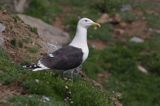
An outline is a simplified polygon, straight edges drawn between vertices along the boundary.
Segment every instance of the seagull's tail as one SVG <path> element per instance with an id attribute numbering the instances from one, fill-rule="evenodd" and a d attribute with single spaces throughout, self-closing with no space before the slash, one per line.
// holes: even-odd
<path id="1" fill-rule="evenodd" d="M 31 70 L 38 68 L 42 68 L 36 64 L 27 64 L 29 65 L 24 65 L 23 68 L 29 69 L 33 69 Z"/>

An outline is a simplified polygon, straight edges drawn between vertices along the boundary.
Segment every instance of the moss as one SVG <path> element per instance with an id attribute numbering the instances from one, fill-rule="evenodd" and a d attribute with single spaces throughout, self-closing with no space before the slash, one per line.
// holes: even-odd
<path id="1" fill-rule="evenodd" d="M 40 50 L 39 49 L 38 47 L 30 47 L 32 48 L 28 48 L 28 51 L 31 53 L 36 53 Z"/>

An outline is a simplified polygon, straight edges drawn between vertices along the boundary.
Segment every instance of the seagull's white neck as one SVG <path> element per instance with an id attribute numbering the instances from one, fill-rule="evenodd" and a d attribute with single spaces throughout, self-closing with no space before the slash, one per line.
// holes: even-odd
<path id="1" fill-rule="evenodd" d="M 82 27 L 78 25 L 77 28 L 77 30 L 74 38 L 70 44 L 72 46 L 80 48 L 88 47 L 87 40 L 87 29 Z"/>
<path id="2" fill-rule="evenodd" d="M 77 28 L 77 30 L 74 38 L 70 44 L 69 45 L 82 49 L 83 55 L 83 62 L 87 59 L 89 52 L 87 41 L 87 29 L 82 27 L 78 25 Z"/>

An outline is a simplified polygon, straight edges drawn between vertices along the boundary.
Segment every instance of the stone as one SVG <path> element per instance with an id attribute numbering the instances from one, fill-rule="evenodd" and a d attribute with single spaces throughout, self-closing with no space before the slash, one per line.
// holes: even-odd
<path id="1" fill-rule="evenodd" d="M 127 27 L 127 23 L 123 22 L 120 22 L 119 24 L 120 28 L 126 29 Z"/>
<path id="2" fill-rule="evenodd" d="M 123 29 L 117 28 L 115 29 L 114 30 L 114 31 L 117 35 L 121 35 L 125 33 L 125 31 Z"/>
<path id="3" fill-rule="evenodd" d="M 0 47 L 3 47 L 4 45 L 4 38 L 1 32 L 0 35 Z"/>
<path id="4" fill-rule="evenodd" d="M 25 9 L 28 7 L 30 0 L 13 0 L 14 2 L 14 7 L 16 12 L 20 13 L 24 13 Z"/>
<path id="5" fill-rule="evenodd" d="M 145 74 L 148 74 L 148 72 L 143 66 L 139 65 L 137 65 L 137 67 L 139 70 L 140 71 Z"/>
<path id="6" fill-rule="evenodd" d="M 124 6 L 123 4 L 120 10 L 123 12 L 131 11 L 132 9 L 131 5 L 129 4 L 125 4 Z"/>
<path id="7" fill-rule="evenodd" d="M 130 42 L 139 43 L 143 43 L 144 41 L 144 40 L 138 37 L 132 37 L 130 40 Z"/>
<path id="8" fill-rule="evenodd" d="M 6 9 L 12 12 L 20 13 L 24 13 L 24 12 L 27 8 L 28 7 L 31 0 L 0 0 L 0 5 L 4 5 Z"/>
<path id="9" fill-rule="evenodd" d="M 121 21 L 122 20 L 120 15 L 118 14 L 114 14 L 112 17 L 110 22 L 114 25 L 116 25 L 120 23 Z"/>
<path id="10" fill-rule="evenodd" d="M 42 40 L 44 42 L 40 42 L 40 44 L 44 49 L 47 53 L 52 52 L 63 45 L 67 44 L 68 43 L 70 39 L 69 34 L 61 30 L 46 23 L 41 20 L 30 16 L 19 14 L 18 15 L 23 22 L 28 25 L 32 27 L 32 28 L 36 28 L 37 30 L 38 35 Z"/>
<path id="11" fill-rule="evenodd" d="M 1 34 L 4 30 L 5 32 L 6 27 L 1 23 L 0 24 L 0 32 Z"/>
<path id="12" fill-rule="evenodd" d="M 97 21 L 97 22 L 102 24 L 107 22 L 110 21 L 110 18 L 108 14 L 106 13 L 102 14 L 101 16 Z"/>

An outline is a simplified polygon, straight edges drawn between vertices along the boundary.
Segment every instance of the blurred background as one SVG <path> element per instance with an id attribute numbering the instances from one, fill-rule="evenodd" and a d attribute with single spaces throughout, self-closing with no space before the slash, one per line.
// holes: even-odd
<path id="1" fill-rule="evenodd" d="M 160 40 L 160 0 L 84 0 L 86 1 L 78 0 L 0 0 L 0 105 L 27 106 L 97 106 L 160 106 L 160 101 Z M 53 75 L 52 71 L 34 72 L 30 72 L 21 68 L 21 65 L 28 63 L 33 63 L 43 55 L 52 52 L 61 47 L 69 43 L 74 36 L 78 20 L 83 17 L 87 17 L 101 24 L 103 26 L 96 30 L 89 28 L 88 33 L 88 42 L 90 50 L 90 54 L 88 59 L 82 67 L 82 71 L 86 76 L 75 78 L 75 82 L 66 82 L 59 77 Z M 66 84 L 71 92 L 68 101 L 63 100 L 68 97 L 65 90 Z"/>

